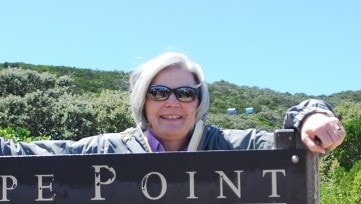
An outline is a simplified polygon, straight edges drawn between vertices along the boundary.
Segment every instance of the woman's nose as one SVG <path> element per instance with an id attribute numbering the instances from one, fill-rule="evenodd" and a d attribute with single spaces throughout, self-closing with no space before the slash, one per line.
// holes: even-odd
<path id="1" fill-rule="evenodd" d="M 174 93 L 171 93 L 169 97 L 166 101 L 166 105 L 171 106 L 171 105 L 175 105 L 179 106 L 179 102 Z"/>

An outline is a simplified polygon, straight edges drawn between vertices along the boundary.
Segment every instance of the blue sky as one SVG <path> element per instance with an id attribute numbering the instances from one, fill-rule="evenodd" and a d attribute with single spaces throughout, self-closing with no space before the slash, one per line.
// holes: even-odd
<path id="1" fill-rule="evenodd" d="M 336 1 L 332 0 L 293 0 L 213 0 L 42 0 L 0 0 L 0 62 L 22 62 L 34 64 L 57 65 L 104 70 L 115 70 L 130 71 L 140 63 L 165 51 L 178 51 L 186 53 L 203 67 L 207 82 L 225 80 L 239 85 L 254 86 L 271 89 L 276 91 L 294 93 L 305 93 L 311 95 L 330 94 L 348 90 L 361 90 L 361 16 L 361 1 L 357 0 Z"/>

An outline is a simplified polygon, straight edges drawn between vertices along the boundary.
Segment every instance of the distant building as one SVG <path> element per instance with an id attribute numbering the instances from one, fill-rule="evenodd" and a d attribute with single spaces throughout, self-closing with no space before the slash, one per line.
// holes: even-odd
<path id="1" fill-rule="evenodd" d="M 237 112 L 236 108 L 228 108 L 227 110 L 227 114 L 230 115 L 236 115 L 237 113 Z"/>
<path id="2" fill-rule="evenodd" d="M 245 108 L 245 113 L 248 114 L 254 114 L 255 112 L 253 107 L 247 107 L 249 108 Z"/>

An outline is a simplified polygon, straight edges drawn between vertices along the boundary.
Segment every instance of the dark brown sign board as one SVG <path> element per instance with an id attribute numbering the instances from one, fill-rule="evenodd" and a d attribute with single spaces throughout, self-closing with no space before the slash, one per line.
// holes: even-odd
<path id="1" fill-rule="evenodd" d="M 284 149 L 283 150 L 227 151 L 187 152 L 134 154 L 116 154 L 39 156 L 0 157 L 0 203 L 118 203 L 127 203 L 131 204 L 148 203 L 163 203 L 167 204 L 186 203 L 225 203 L 229 204 L 234 203 L 260 204 L 277 203 L 303 204 L 307 203 L 306 160 L 307 151 L 303 149 Z"/>

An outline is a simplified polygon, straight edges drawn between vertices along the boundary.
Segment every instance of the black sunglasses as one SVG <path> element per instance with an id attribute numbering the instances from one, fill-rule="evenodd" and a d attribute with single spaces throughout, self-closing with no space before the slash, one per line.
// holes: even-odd
<path id="1" fill-rule="evenodd" d="M 191 102 L 195 100 L 198 97 L 199 93 L 199 89 L 197 88 L 185 86 L 172 89 L 166 86 L 160 85 L 153 85 L 149 87 L 147 95 L 152 99 L 156 101 L 162 101 L 167 100 L 173 92 L 177 99 L 178 100 L 182 102 Z"/>

